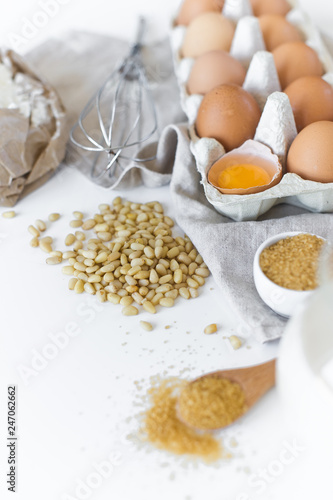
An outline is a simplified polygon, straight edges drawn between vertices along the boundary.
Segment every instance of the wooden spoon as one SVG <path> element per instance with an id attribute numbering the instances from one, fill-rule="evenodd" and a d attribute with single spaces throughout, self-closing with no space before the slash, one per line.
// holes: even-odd
<path id="1" fill-rule="evenodd" d="M 208 377 L 214 377 L 226 379 L 239 384 L 242 388 L 245 394 L 246 411 L 241 416 L 245 414 L 265 393 L 275 385 L 275 378 L 276 358 L 268 362 L 244 368 L 240 368 L 213 372 L 209 373 L 197 378 L 191 382 L 191 384 L 201 379 Z M 178 407 L 178 416 L 184 423 L 188 425 L 186 421 L 181 414 Z"/>

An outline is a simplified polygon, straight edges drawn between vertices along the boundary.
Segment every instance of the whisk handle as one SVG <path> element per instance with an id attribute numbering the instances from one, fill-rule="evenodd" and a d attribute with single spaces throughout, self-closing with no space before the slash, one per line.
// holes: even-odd
<path id="1" fill-rule="evenodd" d="M 131 49 L 130 56 L 134 56 L 135 55 L 141 50 L 143 37 L 146 26 L 146 22 L 144 17 L 140 16 L 138 26 L 135 42 L 132 47 Z"/>

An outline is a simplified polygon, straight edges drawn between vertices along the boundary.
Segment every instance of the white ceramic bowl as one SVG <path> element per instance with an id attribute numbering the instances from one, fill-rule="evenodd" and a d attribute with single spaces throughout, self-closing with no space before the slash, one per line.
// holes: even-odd
<path id="1" fill-rule="evenodd" d="M 259 264 L 259 257 L 262 251 L 267 247 L 277 242 L 282 239 L 300 234 L 304 234 L 306 232 L 297 231 L 299 232 L 290 232 L 280 233 L 264 241 L 257 250 L 254 258 L 253 271 L 254 280 L 257 291 L 263 301 L 275 312 L 280 315 L 288 318 L 292 316 L 297 308 L 307 299 L 313 294 L 313 290 L 305 291 L 300 291 L 288 289 L 280 286 L 271 281 L 263 272 Z"/>

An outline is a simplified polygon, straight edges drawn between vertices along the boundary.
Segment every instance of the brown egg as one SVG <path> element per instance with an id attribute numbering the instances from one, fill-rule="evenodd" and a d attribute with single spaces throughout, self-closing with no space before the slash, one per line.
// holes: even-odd
<path id="1" fill-rule="evenodd" d="M 296 80 L 286 87 L 284 92 L 288 95 L 293 111 L 298 132 L 308 125 L 314 122 L 328 120 L 333 121 L 333 87 L 320 77 L 318 76 L 306 76 Z"/>
<path id="2" fill-rule="evenodd" d="M 213 138 L 220 142 L 228 152 L 229 151 L 241 145 L 245 140 L 253 138 L 261 115 L 260 109 L 254 98 L 246 91 L 239 86 L 234 84 L 225 84 L 217 87 L 206 94 L 203 99 L 199 109 L 196 121 L 196 131 L 199 136 Z"/>
<path id="3" fill-rule="evenodd" d="M 291 10 L 291 6 L 287 0 L 250 0 L 253 12 L 255 16 L 260 16 L 266 14 L 276 14 L 284 16 Z"/>
<path id="4" fill-rule="evenodd" d="M 300 77 L 313 75 L 314 76 L 321 76 L 323 73 L 323 67 L 315 50 L 304 43 L 299 41 L 285 43 L 277 47 L 272 53 L 273 55 L 282 90 L 284 89 L 292 82 Z"/>
<path id="5" fill-rule="evenodd" d="M 239 61 L 238 61 L 224 51 L 212 51 L 201 55 L 196 59 L 191 71 L 187 84 L 187 89 L 190 94 L 205 94 L 218 85 L 229 83 L 234 83 L 241 86 L 243 83 L 246 75 L 246 71 Z"/>
<path id="6" fill-rule="evenodd" d="M 297 174 L 304 179 L 325 183 L 329 182 L 333 182 L 333 122 L 329 121 L 318 121 L 307 126 L 297 135 L 290 147 L 287 158 L 287 170 L 288 172 Z"/>
<path id="7" fill-rule="evenodd" d="M 284 16 L 273 14 L 266 14 L 259 17 L 258 19 L 263 36 L 266 48 L 269 52 L 273 50 L 280 45 L 287 42 L 296 41 L 301 41 L 304 39 L 298 29 L 286 20 Z"/>
<path id="8" fill-rule="evenodd" d="M 234 25 L 230 20 L 215 12 L 207 12 L 195 18 L 187 28 L 181 52 L 184 57 L 196 58 L 204 53 L 214 50 L 222 50 L 229 51 L 235 30 Z"/>
<path id="9" fill-rule="evenodd" d="M 192 20 L 199 15 L 205 12 L 221 12 L 224 4 L 224 0 L 184 0 L 181 6 L 176 20 L 176 24 L 188 26 Z"/>

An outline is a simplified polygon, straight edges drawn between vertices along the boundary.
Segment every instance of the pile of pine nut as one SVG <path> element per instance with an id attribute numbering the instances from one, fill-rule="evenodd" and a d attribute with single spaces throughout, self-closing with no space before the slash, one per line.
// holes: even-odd
<path id="1" fill-rule="evenodd" d="M 186 299 L 197 298 L 199 286 L 204 285 L 205 279 L 210 274 L 208 268 L 188 237 L 172 237 L 173 220 L 164 214 L 163 206 L 156 201 L 143 204 L 124 201 L 118 197 L 113 200 L 112 205 L 104 204 L 99 205 L 99 212 L 91 218 L 85 220 L 82 212 L 73 212 L 74 219 L 69 223 L 72 228 L 81 229 L 67 235 L 64 242 L 71 250 L 63 252 L 52 250 L 53 239 L 49 236 L 40 238 L 41 234 L 46 228 L 45 222 L 39 220 L 28 228 L 33 237 L 30 243 L 33 247 L 39 247 L 50 255 L 46 260 L 47 264 L 58 264 L 67 260 L 67 264 L 62 269 L 63 274 L 73 276 L 69 281 L 69 289 L 79 294 L 85 292 L 96 296 L 100 302 L 108 302 L 124 305 L 122 313 L 127 316 L 139 314 L 138 305 L 151 314 L 156 313 L 156 306 L 172 307 L 176 298 L 180 296 Z M 96 237 L 86 240 L 85 231 L 93 231 Z M 59 219 L 59 214 L 51 214 L 48 220 L 53 221 Z"/>

